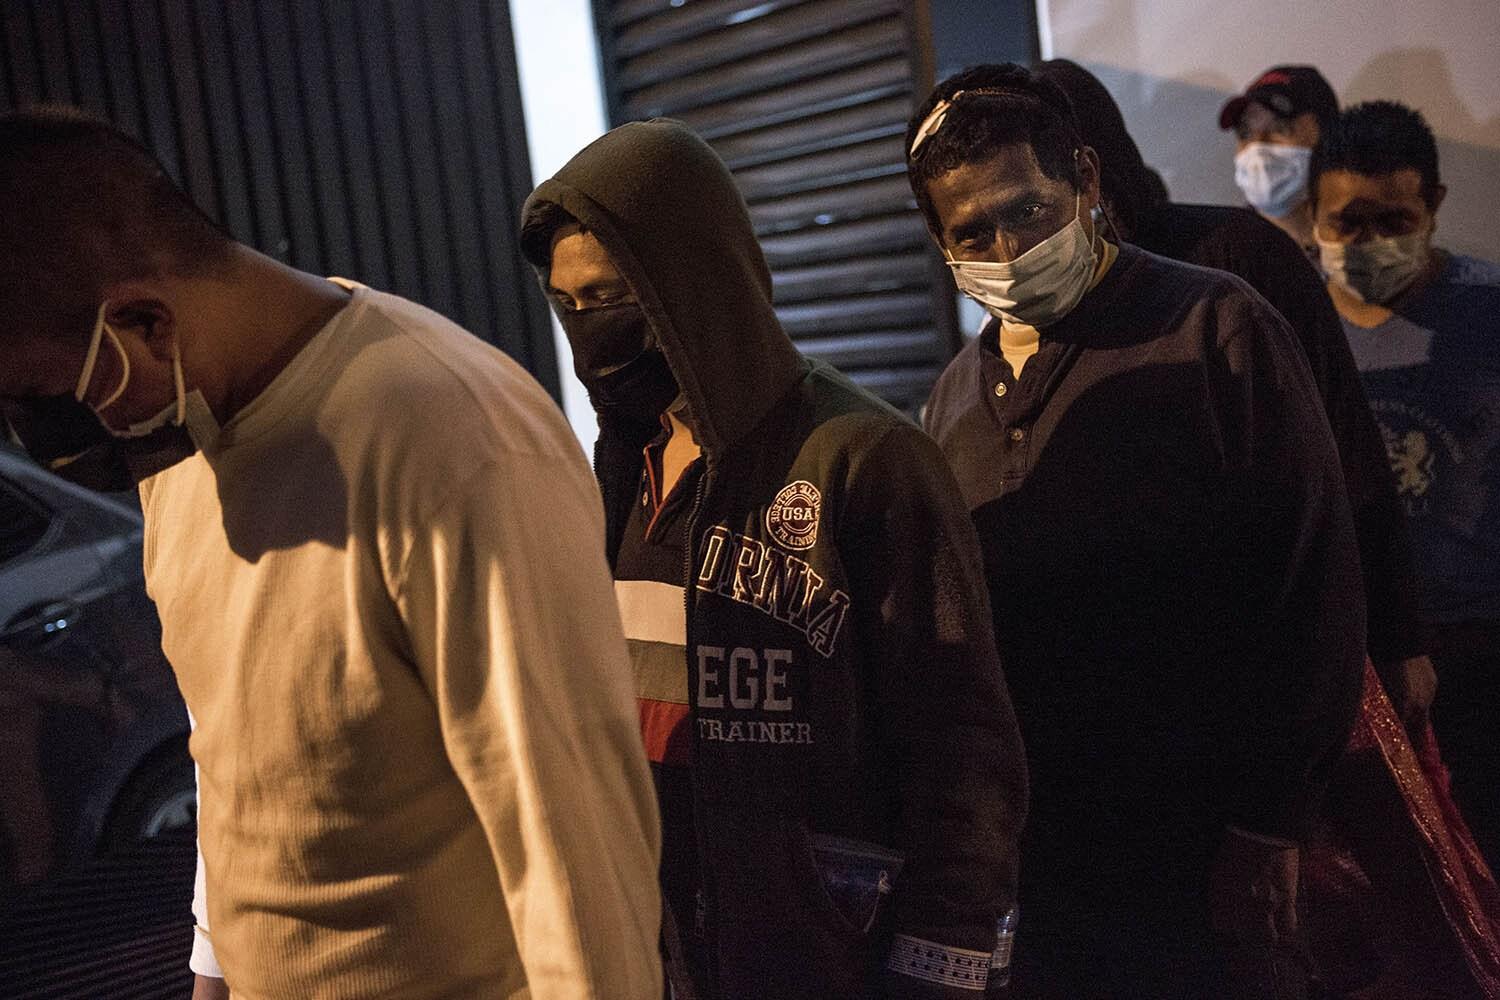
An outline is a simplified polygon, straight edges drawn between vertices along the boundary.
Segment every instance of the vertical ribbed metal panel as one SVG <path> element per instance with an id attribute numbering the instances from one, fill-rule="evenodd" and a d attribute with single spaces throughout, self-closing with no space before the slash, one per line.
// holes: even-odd
<path id="1" fill-rule="evenodd" d="M 519 208 L 531 185 L 507 4 L 477 0 L 0 0 L 0 109 L 40 102 L 74 103 L 103 114 L 146 142 L 190 195 L 241 240 L 302 270 L 350 277 L 426 304 L 507 351 L 557 394 L 558 381 L 547 308 L 528 270 L 520 266 L 514 243 Z"/>
<path id="2" fill-rule="evenodd" d="M 684 120 L 711 144 L 735 174 L 773 273 L 778 316 L 801 350 L 841 367 L 856 381 L 909 411 L 919 407 L 958 344 L 952 283 L 932 246 L 906 180 L 902 138 L 908 117 L 931 85 L 931 54 L 925 0 L 596 0 L 595 8 L 611 116 L 615 123 L 663 115 Z"/>
<path id="3" fill-rule="evenodd" d="M 39 886 L 16 890 L 0 901 L 0 996 L 8 1000 L 188 1000 L 194 984 L 187 963 L 193 940 L 191 905 L 196 850 L 192 830 L 166 833 L 120 853 L 92 861 Z"/>

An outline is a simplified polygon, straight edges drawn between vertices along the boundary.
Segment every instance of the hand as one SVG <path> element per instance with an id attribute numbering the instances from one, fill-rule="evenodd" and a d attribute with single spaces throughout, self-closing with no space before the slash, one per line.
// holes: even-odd
<path id="1" fill-rule="evenodd" d="M 1297 897 L 1299 849 L 1292 843 L 1231 828 L 1227 828 L 1210 881 L 1211 918 L 1215 929 L 1231 937 L 1240 945 L 1271 945 L 1291 937 L 1297 929 L 1296 902 Z"/>
<path id="2" fill-rule="evenodd" d="M 191 1000 L 229 1000 L 230 994 L 225 979 L 196 974 L 194 986 Z"/>
<path id="3" fill-rule="evenodd" d="M 1431 658 L 1425 654 L 1401 661 L 1393 670 L 1388 672 L 1393 686 L 1398 689 L 1388 692 L 1397 713 L 1409 731 L 1414 732 L 1422 727 L 1433 702 L 1438 682 L 1436 672 Z"/>

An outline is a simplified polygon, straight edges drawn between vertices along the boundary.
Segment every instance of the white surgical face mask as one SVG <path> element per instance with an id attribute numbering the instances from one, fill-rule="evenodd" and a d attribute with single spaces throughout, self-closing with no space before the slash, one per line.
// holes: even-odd
<path id="1" fill-rule="evenodd" d="M 112 428 L 100 413 L 121 397 L 126 390 L 130 377 L 130 360 L 116 333 L 105 321 L 106 303 L 101 303 L 84 364 L 75 389 L 75 399 L 81 402 L 93 376 L 101 343 L 107 337 L 119 358 L 122 370 L 119 383 L 101 403 L 91 406 L 111 435 L 123 440 L 144 437 L 169 424 L 180 427 L 186 418 L 186 396 L 179 347 L 174 336 L 173 343 L 173 367 L 175 390 L 175 399 L 155 415 L 121 429 Z"/>
<path id="2" fill-rule="evenodd" d="M 1394 237 L 1379 237 L 1365 242 L 1346 244 L 1325 241 L 1314 231 L 1319 250 L 1320 264 L 1330 280 L 1343 287 L 1362 301 L 1373 304 L 1386 304 L 1409 287 L 1429 261 L 1428 231 L 1424 229 L 1412 233 Z"/>
<path id="3" fill-rule="evenodd" d="M 1081 194 L 1072 221 L 1057 232 L 1010 262 L 972 261 L 955 260 L 945 251 L 958 288 L 1003 321 L 1041 328 L 1057 322 L 1074 309 L 1087 291 L 1097 266 L 1097 254 L 1078 214 Z"/>
<path id="4" fill-rule="evenodd" d="M 1306 199 L 1312 149 L 1304 147 L 1275 143 L 1251 142 L 1235 155 L 1235 181 L 1250 205 L 1264 215 L 1279 218 L 1290 216 Z"/>

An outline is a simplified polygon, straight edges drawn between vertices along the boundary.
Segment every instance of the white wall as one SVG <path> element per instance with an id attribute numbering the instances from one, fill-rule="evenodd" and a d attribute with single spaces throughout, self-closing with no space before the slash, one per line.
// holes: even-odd
<path id="1" fill-rule="evenodd" d="M 1422 111 L 1438 137 L 1441 173 L 1450 193 L 1439 215 L 1439 242 L 1450 248 L 1500 261 L 1500 0 L 1259 0 L 1237 4 L 1220 0 L 1037 0 L 1044 57 L 1069 57 L 1093 70 L 1113 93 L 1146 160 L 1163 173 L 1175 200 L 1242 204 L 1232 179 L 1233 138 L 1216 127 L 1219 108 L 1264 69 L 1278 63 L 1306 63 L 1318 66 L 1345 104 L 1380 98 L 1398 100 Z"/>
<path id="2" fill-rule="evenodd" d="M 531 165 L 535 184 L 550 177 L 585 145 L 605 132 L 607 123 L 590 0 L 511 0 L 510 7 Z M 555 317 L 553 323 L 565 413 L 588 454 L 597 436 L 597 420 L 584 390 L 573 374 L 571 350 Z"/>

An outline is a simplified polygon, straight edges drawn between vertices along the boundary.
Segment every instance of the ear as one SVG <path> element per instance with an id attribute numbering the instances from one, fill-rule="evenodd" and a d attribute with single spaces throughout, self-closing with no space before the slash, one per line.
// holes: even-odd
<path id="1" fill-rule="evenodd" d="M 1116 243 L 1126 241 L 1127 235 L 1114 213 L 1112 204 L 1101 196 L 1100 201 L 1100 209 L 1103 226 L 1113 237 Z"/>
<path id="2" fill-rule="evenodd" d="M 1439 183 L 1434 186 L 1431 191 L 1431 201 L 1430 212 L 1435 216 L 1438 210 L 1446 197 L 1447 189 L 1445 185 Z"/>
<path id="3" fill-rule="evenodd" d="M 1080 150 L 1079 163 L 1079 189 L 1083 202 L 1083 207 L 1091 210 L 1100 204 L 1101 194 L 1101 167 L 1099 159 L 1092 147 L 1085 146 Z"/>
<path id="4" fill-rule="evenodd" d="M 923 219 L 927 232 L 940 253 L 944 251 L 945 245 L 943 240 L 941 223 L 924 190 L 918 193 L 915 187 L 919 182 L 909 176 L 919 212 Z"/>
<path id="5" fill-rule="evenodd" d="M 117 333 L 130 334 L 143 343 L 155 359 L 169 362 L 173 354 L 173 344 L 177 334 L 175 313 L 162 288 L 148 281 L 129 281 L 115 283 L 104 290 L 107 304 L 105 320 Z"/>

